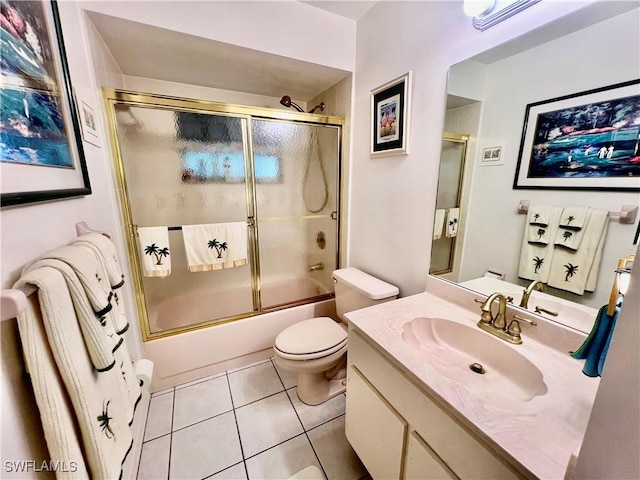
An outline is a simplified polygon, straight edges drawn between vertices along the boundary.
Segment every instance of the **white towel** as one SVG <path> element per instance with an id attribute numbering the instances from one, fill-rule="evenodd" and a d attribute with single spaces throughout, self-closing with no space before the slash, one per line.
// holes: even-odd
<path id="1" fill-rule="evenodd" d="M 589 207 L 581 207 L 575 206 L 573 207 L 566 207 L 563 212 L 560 223 L 561 227 L 573 229 L 580 229 L 584 227 L 588 222 L 588 216 L 590 209 Z"/>
<path id="2" fill-rule="evenodd" d="M 98 282 L 98 272 L 97 265 L 91 253 L 80 247 L 67 246 L 47 252 L 41 257 L 25 266 L 22 273 L 23 276 L 32 270 L 47 267 L 55 269 L 62 274 L 74 303 L 77 317 L 89 355 L 96 370 L 105 371 L 114 367 L 115 363 L 114 352 L 124 340 L 117 335 L 113 323 L 107 318 L 112 307 L 108 299 L 108 294 Z M 95 311 L 96 305 L 103 305 L 104 303 L 108 306 L 97 312 Z"/>
<path id="3" fill-rule="evenodd" d="M 168 228 L 165 225 L 160 227 L 137 227 L 139 250 L 139 258 L 142 270 L 144 276 L 151 277 L 163 277 L 168 276 L 171 272 L 171 260 L 169 246 Z"/>
<path id="4" fill-rule="evenodd" d="M 567 214 L 565 209 L 561 217 L 561 223 L 555 237 L 555 245 L 573 250 L 578 250 L 580 246 L 586 230 L 585 228 L 568 228 L 567 226 L 563 226 L 562 224 L 567 225 L 571 223 L 572 213 Z M 583 225 L 588 225 L 589 219 L 592 212 L 592 208 L 588 208 L 587 207 Z"/>
<path id="5" fill-rule="evenodd" d="M 124 275 L 118 259 L 115 246 L 111 240 L 104 235 L 99 233 L 90 233 L 78 237 L 74 243 L 87 243 L 96 247 L 100 252 L 104 260 L 112 290 L 118 290 L 124 283 Z"/>
<path id="6" fill-rule="evenodd" d="M 87 353 L 75 314 L 75 309 L 64 279 L 60 272 L 48 267 L 33 269 L 23 275 L 14 288 L 29 283 L 37 286 L 42 320 L 52 355 L 70 401 L 81 433 L 85 462 L 92 478 L 116 479 L 121 476 L 122 465 L 131 447 L 133 439 L 129 423 L 132 419 L 132 407 L 124 390 L 121 374 L 116 368 L 97 375 Z M 56 449 L 67 450 L 66 441 L 73 442 L 73 424 L 62 424 L 63 418 L 43 418 L 43 422 L 51 422 L 46 429 L 58 435 L 47 438 L 48 442 L 64 442 Z M 31 316 L 34 310 L 28 310 L 18 319 L 21 332 L 33 328 L 32 323 L 40 320 Z M 36 362 L 30 365 L 30 373 L 41 376 L 43 370 L 51 370 L 50 366 L 37 365 L 38 360 L 47 361 L 46 357 L 35 357 Z M 52 401 L 48 390 L 35 394 L 46 404 Z M 72 452 L 73 457 L 62 459 L 68 462 L 77 454 L 75 447 Z M 43 386 L 39 381 L 34 383 L 34 388 Z"/>
<path id="7" fill-rule="evenodd" d="M 29 375 L 40 417 L 50 459 L 54 464 L 75 465 L 75 469 L 68 468 L 59 470 L 56 474 L 57 479 L 71 480 L 90 478 L 82 451 L 82 441 L 75 427 L 77 421 L 66 390 L 56 366 L 45 332 L 36 293 L 28 298 L 26 310 L 18 315 L 17 320 L 25 364 Z M 64 285 L 64 280 L 59 278 L 59 286 L 51 282 L 51 288 L 56 291 L 56 300 L 61 310 L 72 312 L 73 308 L 69 294 Z"/>
<path id="8" fill-rule="evenodd" d="M 110 289 L 111 293 L 111 304 L 112 308 L 110 314 L 117 334 L 121 335 L 128 330 L 129 324 L 123 307 L 120 303 L 120 299 L 117 289 L 121 287 L 124 283 L 124 278 L 119 282 L 119 286 L 113 287 L 111 283 L 111 276 L 108 272 L 108 268 L 106 259 L 102 252 L 95 244 L 82 241 L 76 241 L 73 245 L 90 251 L 95 258 L 102 270 L 101 279 L 101 283 L 106 289 Z"/>
<path id="9" fill-rule="evenodd" d="M 436 240 L 441 238 L 442 236 L 445 219 L 446 211 L 445 209 L 437 209 L 435 212 L 434 222 L 433 239 Z"/>
<path id="10" fill-rule="evenodd" d="M 530 224 L 525 227 L 527 232 L 527 240 L 529 243 L 547 245 L 549 242 L 549 237 L 548 233 L 549 231 L 549 227 L 535 224 Z"/>
<path id="11" fill-rule="evenodd" d="M 459 208 L 449 208 L 447 215 L 446 236 L 451 238 L 456 237 L 458 233 L 459 223 Z"/>
<path id="12" fill-rule="evenodd" d="M 554 247 L 552 241 L 546 244 L 529 242 L 529 230 L 532 226 L 530 224 L 535 210 L 530 209 L 525 228 L 522 243 L 518 274 L 519 277 L 528 280 L 539 280 L 546 283 L 548 279 L 553 255 L 554 255 Z M 548 239 L 554 238 L 558 228 L 562 208 L 558 207 L 553 207 L 547 230 L 545 234 Z"/>
<path id="13" fill-rule="evenodd" d="M 581 295 L 587 290 L 587 283 L 590 289 L 594 290 L 608 224 L 608 211 L 593 209 L 584 228 L 584 236 L 578 250 L 574 250 L 557 247 L 553 257 L 548 283 L 549 286 Z"/>
<path id="14" fill-rule="evenodd" d="M 555 206 L 551 205 L 533 205 L 530 210 L 529 220 L 529 224 L 533 225 L 548 226 L 552 218 Z"/>
<path id="15" fill-rule="evenodd" d="M 247 231 L 246 222 L 234 222 L 230 223 L 191 225 L 183 225 L 182 229 L 189 271 L 193 272 L 210 271 L 247 265 Z"/>

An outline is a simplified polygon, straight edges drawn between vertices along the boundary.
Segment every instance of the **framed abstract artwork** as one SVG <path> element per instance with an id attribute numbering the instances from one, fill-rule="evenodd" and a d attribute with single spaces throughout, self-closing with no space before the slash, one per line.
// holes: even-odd
<path id="1" fill-rule="evenodd" d="M 408 135 L 409 129 L 411 72 L 408 73 L 385 84 L 371 91 L 371 112 L 372 124 L 371 147 L 370 153 L 372 157 L 408 154 Z"/>
<path id="2" fill-rule="evenodd" d="M 513 188 L 518 189 L 571 189 L 594 190 L 640 190 L 640 80 L 630 81 L 527 105 L 518 161 Z"/>
<path id="3" fill-rule="evenodd" d="M 1 207 L 55 200 L 90 194 L 91 190 L 84 154 L 81 130 L 67 63 L 56 1 L 20 1 L 2 0 L 0 7 L 0 33 L 2 40 L 0 95 L 0 142 L 2 146 L 0 157 L 2 171 L 1 190 Z"/>

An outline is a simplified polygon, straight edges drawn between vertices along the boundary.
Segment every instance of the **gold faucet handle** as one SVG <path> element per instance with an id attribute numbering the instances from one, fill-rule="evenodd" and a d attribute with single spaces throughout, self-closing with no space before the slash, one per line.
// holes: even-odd
<path id="1" fill-rule="evenodd" d="M 510 296 L 506 296 L 506 299 L 507 303 L 511 303 L 512 305 L 514 298 Z"/>
<path id="2" fill-rule="evenodd" d="M 538 325 L 537 324 L 535 321 L 527 319 L 527 318 L 520 317 L 519 315 L 515 314 L 513 316 L 513 321 L 516 322 L 521 321 L 526 323 L 534 327 Z"/>
<path id="3" fill-rule="evenodd" d="M 552 311 L 544 308 L 540 306 L 535 306 L 535 312 L 538 313 L 545 313 L 552 316 L 558 316 L 558 312 Z"/>

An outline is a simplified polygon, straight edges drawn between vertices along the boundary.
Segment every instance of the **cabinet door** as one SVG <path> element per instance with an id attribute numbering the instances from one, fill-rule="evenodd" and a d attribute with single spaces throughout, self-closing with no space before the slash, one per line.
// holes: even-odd
<path id="1" fill-rule="evenodd" d="M 346 436 L 373 479 L 401 479 L 403 450 L 407 424 L 357 369 L 351 366 L 348 371 L 347 397 L 346 408 Z"/>
<path id="2" fill-rule="evenodd" d="M 404 478 L 407 480 L 437 480 L 448 479 L 457 480 L 458 478 L 419 435 L 413 430 L 410 435 L 408 444 L 405 468 L 405 474 Z"/>

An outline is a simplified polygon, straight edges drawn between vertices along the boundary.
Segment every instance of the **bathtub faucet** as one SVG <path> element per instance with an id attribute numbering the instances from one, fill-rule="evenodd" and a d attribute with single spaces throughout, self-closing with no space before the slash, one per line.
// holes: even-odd
<path id="1" fill-rule="evenodd" d="M 316 264 L 315 264 L 307 267 L 307 271 L 310 272 L 322 270 L 324 270 L 325 265 L 321 262 Z"/>

